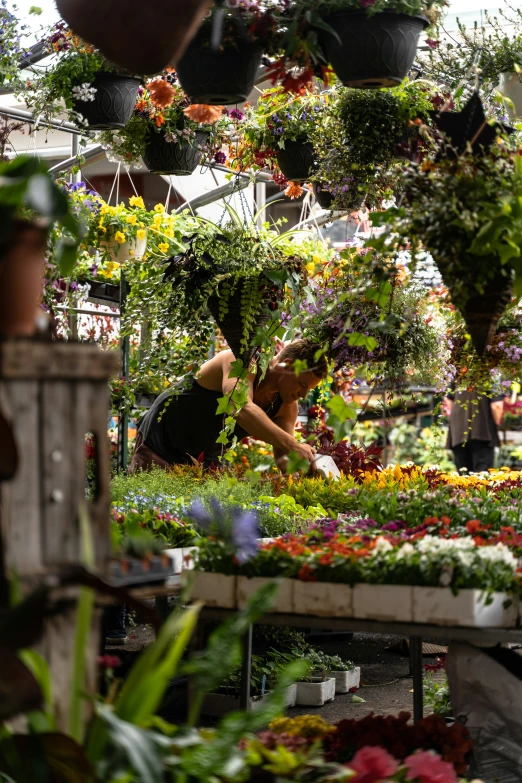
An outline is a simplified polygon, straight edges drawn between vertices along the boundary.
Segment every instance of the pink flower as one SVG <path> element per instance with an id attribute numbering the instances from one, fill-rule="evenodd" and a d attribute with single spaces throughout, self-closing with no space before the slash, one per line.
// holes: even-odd
<path id="1" fill-rule="evenodd" d="M 118 668 L 122 663 L 119 657 L 108 654 L 97 657 L 97 663 L 101 668 L 110 669 Z"/>
<path id="2" fill-rule="evenodd" d="M 349 768 L 357 773 L 355 777 L 351 778 L 351 783 L 377 783 L 392 775 L 397 771 L 398 765 L 395 759 L 386 752 L 383 748 L 377 747 L 364 747 L 357 752 L 352 761 L 347 764 Z"/>
<path id="3" fill-rule="evenodd" d="M 428 38 L 427 40 L 426 38 L 426 43 L 431 49 L 435 49 L 439 47 L 441 42 L 439 41 L 441 40 L 436 40 Z"/>
<path id="4" fill-rule="evenodd" d="M 375 4 L 376 0 L 360 0 L 360 3 L 363 8 L 366 8 Z"/>
<path id="5" fill-rule="evenodd" d="M 406 778 L 407 781 L 414 781 L 417 783 L 457 783 L 457 777 L 454 768 L 450 763 L 442 761 L 440 757 L 434 753 L 429 751 L 421 751 L 405 759 L 404 763 L 408 771 Z"/>

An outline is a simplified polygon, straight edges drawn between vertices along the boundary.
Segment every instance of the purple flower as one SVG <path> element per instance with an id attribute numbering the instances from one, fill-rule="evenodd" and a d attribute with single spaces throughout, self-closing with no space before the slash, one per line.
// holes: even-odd
<path id="1" fill-rule="evenodd" d="M 233 119 L 239 121 L 243 120 L 245 115 L 242 111 L 236 108 L 231 111 L 230 110 L 229 116 Z"/>
<path id="2" fill-rule="evenodd" d="M 203 503 L 200 499 L 196 499 L 191 505 L 187 511 L 187 515 L 203 530 L 208 529 L 212 520 L 208 512 Z"/>
<path id="3" fill-rule="evenodd" d="M 219 151 L 215 154 L 214 159 L 214 161 L 219 164 L 224 164 L 226 161 L 226 156 L 224 152 L 220 151 Z"/>
<path id="4" fill-rule="evenodd" d="M 233 531 L 233 539 L 235 547 L 235 554 L 239 563 L 243 564 L 256 555 L 258 550 L 258 541 L 259 533 L 257 516 L 254 512 L 248 511 L 242 511 L 235 520 Z"/>

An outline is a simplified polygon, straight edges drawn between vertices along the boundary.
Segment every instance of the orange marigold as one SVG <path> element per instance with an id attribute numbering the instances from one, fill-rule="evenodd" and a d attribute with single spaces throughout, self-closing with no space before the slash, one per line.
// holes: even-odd
<path id="1" fill-rule="evenodd" d="M 284 192 L 285 196 L 286 196 L 293 200 L 302 196 L 304 192 L 303 188 L 301 186 L 298 182 L 290 182 L 290 183 Z"/>

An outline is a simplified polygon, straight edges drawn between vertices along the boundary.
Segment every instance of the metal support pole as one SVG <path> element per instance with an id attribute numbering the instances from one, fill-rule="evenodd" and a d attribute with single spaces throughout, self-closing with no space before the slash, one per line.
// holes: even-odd
<path id="1" fill-rule="evenodd" d="M 251 624 L 242 639 L 242 656 L 241 679 L 239 706 L 240 710 L 248 711 L 251 707 L 250 700 L 251 665 L 252 649 L 252 641 L 253 627 Z"/>
<path id="2" fill-rule="evenodd" d="M 266 183 L 262 182 L 256 182 L 255 189 L 255 203 L 257 213 L 266 206 Z M 266 220 L 265 210 L 258 215 L 257 221 L 257 225 L 258 229 L 261 229 L 264 221 Z"/>
<path id="3" fill-rule="evenodd" d="M 126 471 L 128 462 L 128 434 L 129 414 L 120 410 L 118 422 L 118 471 Z M 124 379 L 128 381 L 130 365 L 130 339 L 128 335 L 120 339 L 121 361 L 121 374 Z M 121 317 L 124 318 L 125 309 L 129 288 L 128 282 L 122 269 L 121 273 L 120 294 L 120 309 Z"/>
<path id="4" fill-rule="evenodd" d="M 80 144 L 80 137 L 76 135 L 71 135 L 71 156 L 77 159 L 79 154 Z M 70 184 L 78 184 L 81 180 L 81 171 L 79 170 L 75 173 L 71 172 L 74 166 L 71 169 L 70 180 Z"/>
<path id="5" fill-rule="evenodd" d="M 410 652 L 410 663 L 413 680 L 413 708 L 414 722 L 420 721 L 423 717 L 423 674 L 422 651 L 422 638 L 417 636 L 412 636 L 409 638 Z"/>

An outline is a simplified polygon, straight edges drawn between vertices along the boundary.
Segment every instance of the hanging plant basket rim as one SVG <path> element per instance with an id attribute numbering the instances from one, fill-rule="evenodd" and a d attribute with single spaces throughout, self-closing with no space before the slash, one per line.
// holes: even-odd
<path id="1" fill-rule="evenodd" d="M 398 12 L 390 10 L 383 11 L 370 15 L 364 10 L 357 9 L 351 10 L 346 10 L 336 11 L 324 17 L 328 24 L 328 20 L 354 16 L 363 17 L 369 22 L 373 19 L 381 19 L 388 16 L 391 19 L 415 19 L 422 20 L 424 29 L 430 25 L 430 22 L 426 15 L 421 13 L 413 14 L 407 14 L 403 12 Z M 332 35 L 329 31 L 321 31 L 325 34 Z"/>

